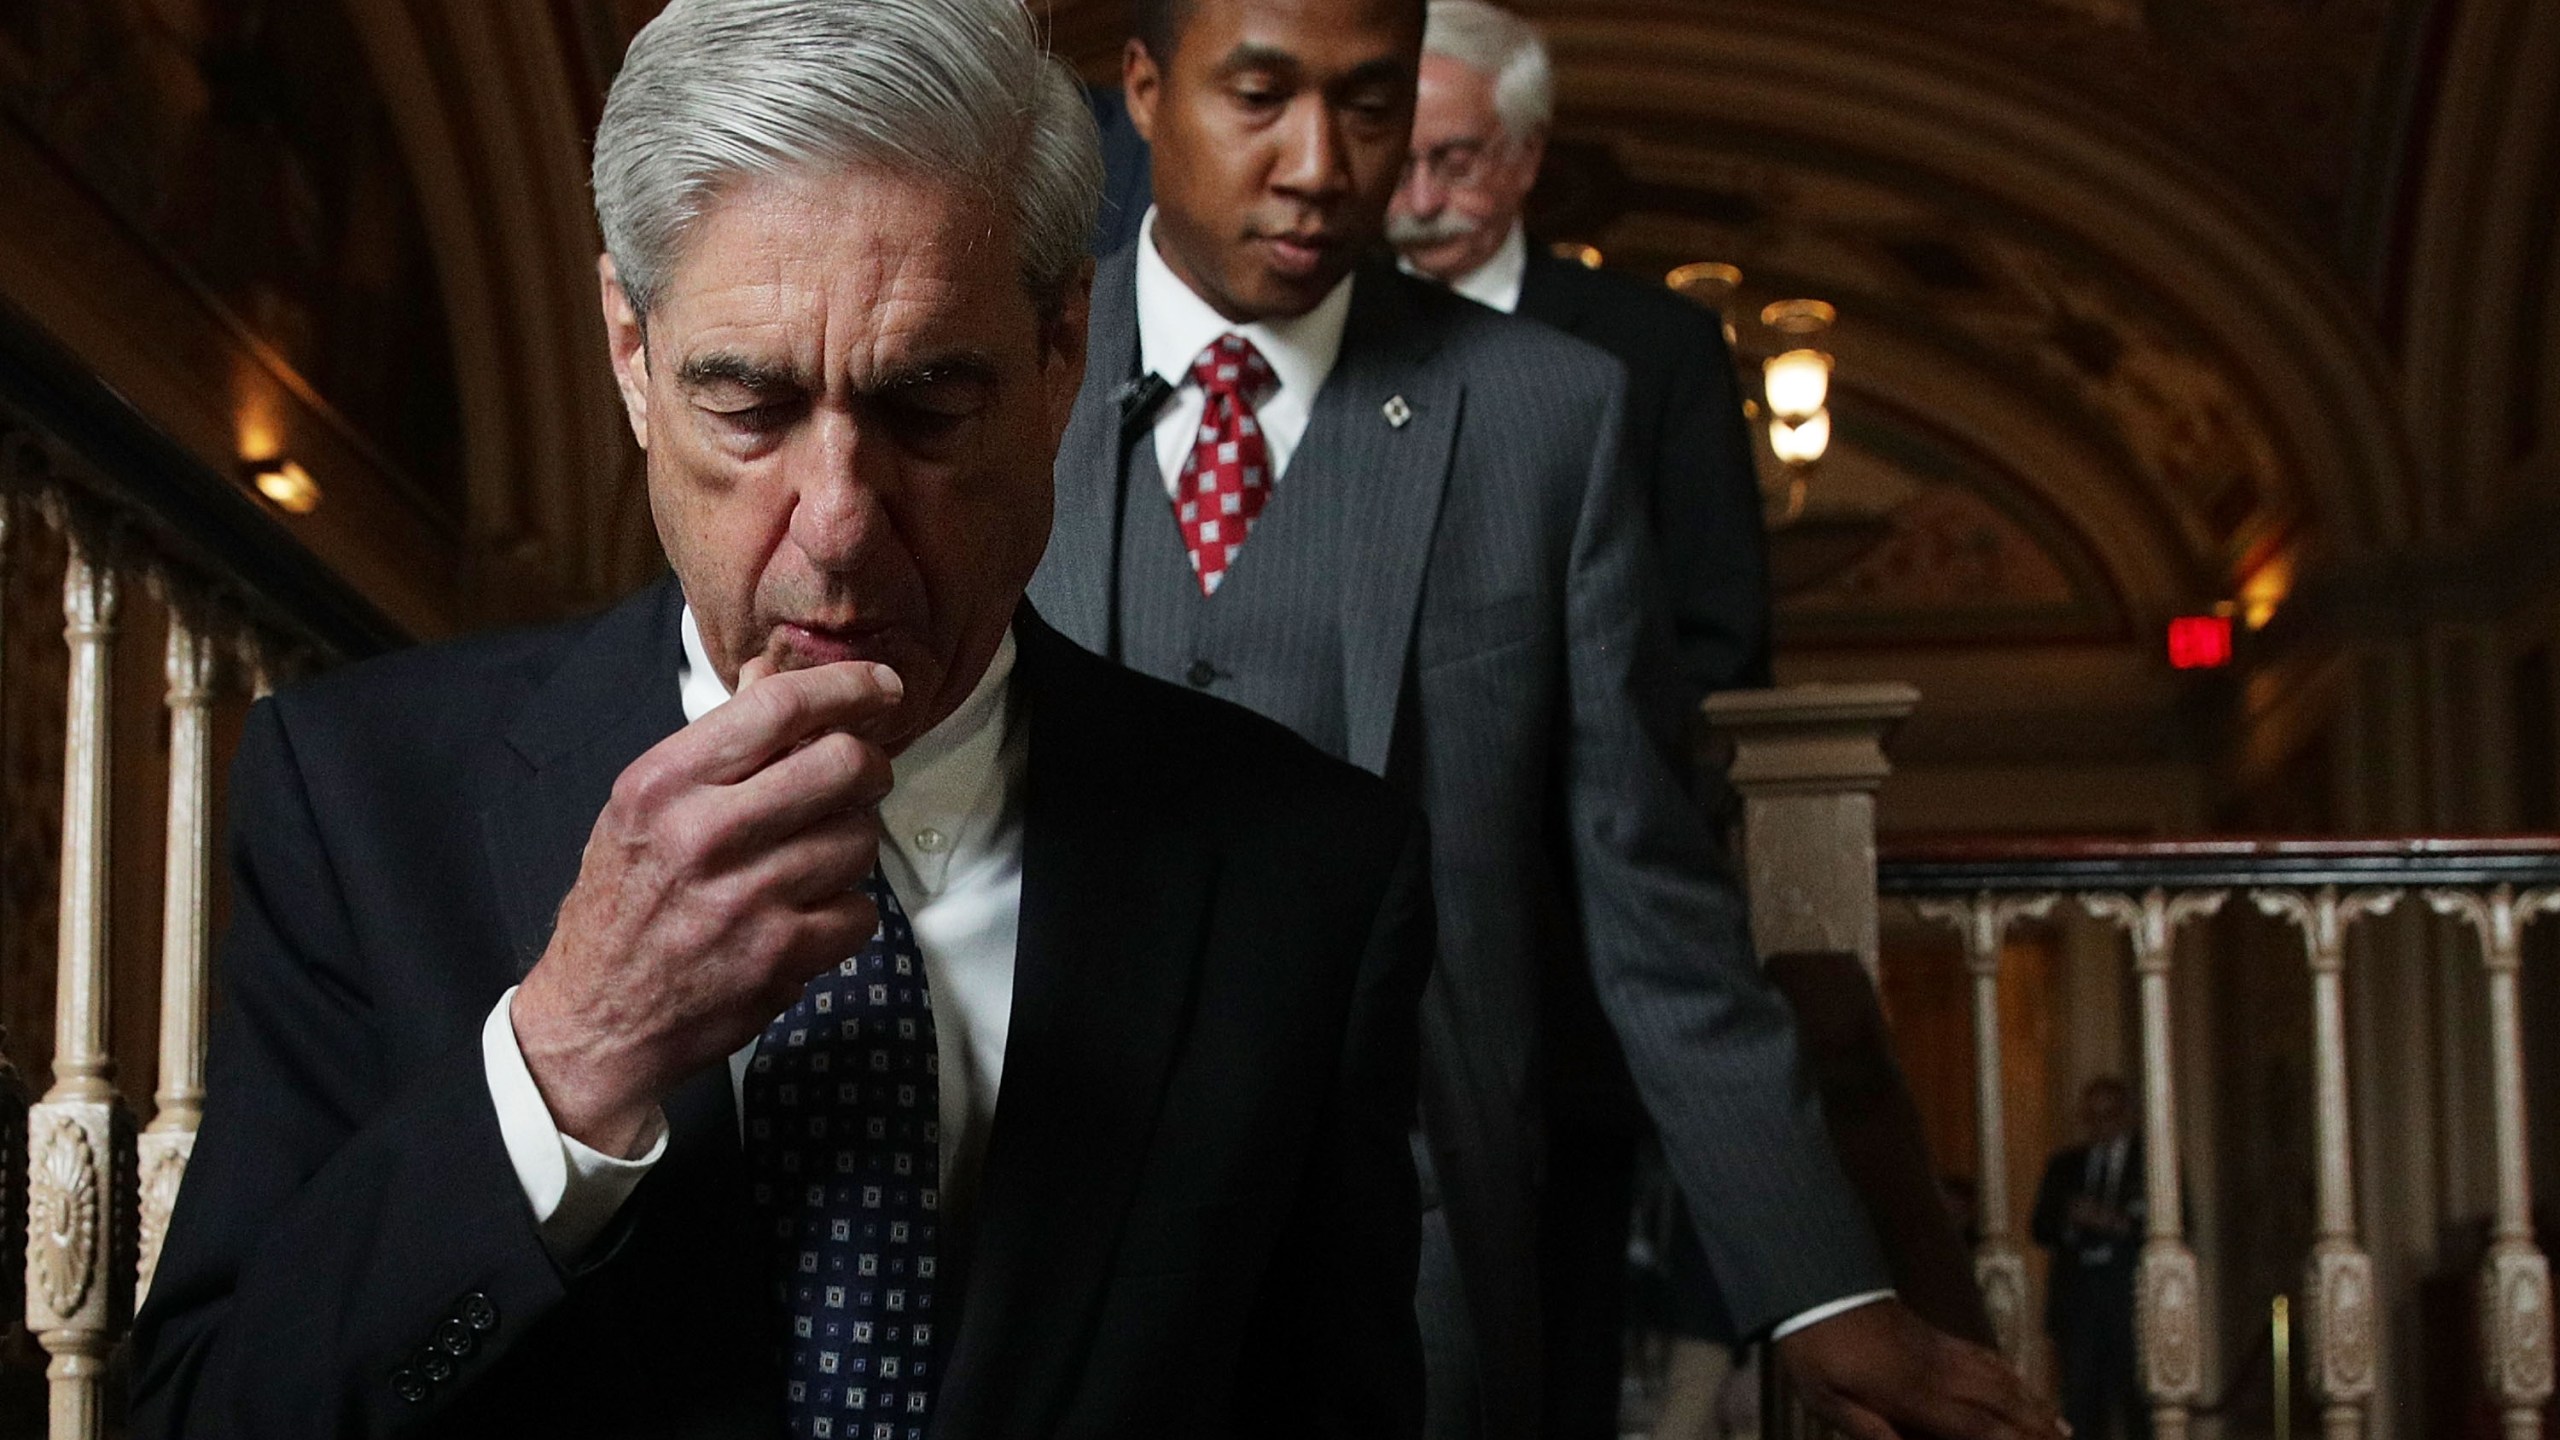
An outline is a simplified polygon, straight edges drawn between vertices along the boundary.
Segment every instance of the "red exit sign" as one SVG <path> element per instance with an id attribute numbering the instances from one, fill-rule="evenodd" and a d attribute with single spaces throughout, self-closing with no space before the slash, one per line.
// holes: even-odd
<path id="1" fill-rule="evenodd" d="M 2168 658 L 2173 667 L 2182 670 L 2210 669 L 2227 666 L 2233 657 L 2233 620 L 2228 616 L 2205 615 L 2177 617 L 2169 621 L 2167 632 Z"/>

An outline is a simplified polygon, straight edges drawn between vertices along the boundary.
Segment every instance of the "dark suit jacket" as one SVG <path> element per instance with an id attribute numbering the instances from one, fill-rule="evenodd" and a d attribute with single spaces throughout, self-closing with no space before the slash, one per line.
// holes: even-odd
<path id="1" fill-rule="evenodd" d="M 1733 360 L 1715 314 L 1656 285 L 1557 258 L 1531 247 L 1517 313 L 1581 338 L 1620 359 L 1628 374 L 1626 458 L 1650 512 L 1660 549 L 1681 675 L 1695 698 L 1726 689 L 1767 687 L 1771 681 L 1769 572 L 1752 438 L 1746 422 Z"/>
<path id="2" fill-rule="evenodd" d="M 1340 684 L 1348 758 L 1418 798 L 1429 820 L 1440 960 L 1424 1008 L 1423 1111 L 1476 1326 L 1485 1412 L 1513 1431 L 1536 1423 L 1539 1353 L 1535 1286 L 1541 962 L 1550 953 L 1585 955 L 1740 1325 L 1756 1330 L 1807 1306 L 1887 1283 L 1871 1234 L 1833 1159 L 1784 1006 L 1760 974 L 1714 832 L 1685 790 L 1675 739 L 1680 722 L 1646 521 L 1617 458 L 1625 382 L 1616 362 L 1578 342 L 1380 267 L 1358 277 L 1340 355 L 1270 506 L 1323 503 L 1341 512 L 1295 533 L 1336 536 L 1342 551 L 1295 605 L 1327 608 L 1342 645 Z M 1033 596 L 1062 633 L 1105 654 L 1118 654 L 1122 494 L 1135 435 L 1124 433 L 1117 394 L 1137 365 L 1133 256 L 1124 251 L 1099 267 L 1085 389 L 1059 454 L 1057 523 Z M 1219 599 L 1252 582 L 1258 539 L 1246 545 Z M 1226 690 L 1219 673 L 1253 668 L 1211 655 L 1187 670 Z M 1178 592 L 1131 603 L 1188 603 Z"/>
<path id="3" fill-rule="evenodd" d="M 780 1435 L 780 1372 L 725 1066 L 713 1066 L 670 1100 L 671 1145 L 589 1257 L 566 1268 L 545 1251 L 507 1157 L 483 1076 L 479 1032 L 486 1012 L 539 955 L 611 782 L 640 752 L 679 727 L 677 589 L 665 581 L 595 621 L 408 653 L 334 674 L 256 707 L 237 761 L 232 820 L 236 918 L 222 957 L 228 998 L 211 1056 L 210 1105 L 136 1342 L 136 1434 L 207 1440 L 430 1434 L 481 1437 Z M 1409 1435 L 1420 1423 L 1419 1355 L 1410 1304 L 1418 1237 L 1410 1144 L 1415 1010 L 1430 947 L 1418 821 L 1385 788 L 1248 714 L 1100 664 L 1025 613 L 1015 683 L 1030 727 L 1019 952 L 1003 1082 L 939 1401 L 937 1436 Z M 448 1338 L 454 1375 L 413 1404 L 391 1382 Z M 1183 782 L 1214 763 L 1227 780 L 1212 793 Z"/>
<path id="4" fill-rule="evenodd" d="M 2031 1222 L 2032 1238 L 2054 1253 L 2048 1277 L 2047 1329 L 2058 1336 L 2089 1318 L 2099 1306 L 2131 1307 L 2135 1270 L 2145 1238 L 2142 1230 L 2148 1215 L 2144 1145 L 2139 1135 L 2133 1137 L 2114 1194 L 2095 1197 L 2126 1213 L 2136 1229 L 2129 1237 L 2116 1237 L 2085 1231 L 2071 1222 L 2068 1211 L 2072 1200 L 2091 1194 L 2087 1181 L 2090 1146 L 2075 1146 L 2055 1153 L 2041 1178 Z"/>
<path id="5" fill-rule="evenodd" d="M 1516 313 L 1595 345 L 1620 361 L 1628 376 L 1623 462 L 1638 488 L 1658 550 L 1683 706 L 1690 716 L 1709 693 L 1771 686 L 1769 573 L 1753 447 L 1729 350 L 1717 316 L 1661 287 L 1555 257 L 1531 246 Z M 1558 1125 L 1584 1131 L 1637 1131 L 1642 1125 L 1625 1065 L 1581 966 L 1549 966 L 1547 1006 L 1554 1018 L 1547 1050 L 1557 1091 L 1550 1107 Z"/>

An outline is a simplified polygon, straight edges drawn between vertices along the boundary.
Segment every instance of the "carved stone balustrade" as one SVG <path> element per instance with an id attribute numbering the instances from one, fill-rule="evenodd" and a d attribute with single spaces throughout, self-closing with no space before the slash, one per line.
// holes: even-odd
<path id="1" fill-rule="evenodd" d="M 2178 1028 L 2169 981 L 2181 932 L 2244 890 L 2256 908 L 2299 932 L 2309 977 L 2317 1222 L 2303 1278 L 2306 1377 L 2328 1440 L 2364 1436 L 2380 1394 L 2379 1331 L 2388 1307 L 2357 1219 L 2346 984 L 2354 928 L 2422 889 L 2431 908 L 2476 932 L 2486 981 L 2498 1204 L 2494 1237 L 2479 1280 L 2484 1380 L 2509 1440 L 2535 1440 L 2555 1385 L 2549 1266 L 2533 1239 L 2521 1022 L 2517 991 L 2524 926 L 2560 909 L 2560 836 L 2353 839 L 2229 838 L 2166 841 L 1957 839 L 1888 847 L 1878 865 L 1878 891 L 1910 901 L 1919 915 L 1961 931 L 1973 977 L 1984 1231 L 1978 1270 L 1996 1317 L 2031 1313 L 2004 1198 L 2008 1181 L 1996 1015 L 2000 947 L 2008 930 L 2067 899 L 2126 934 L 2139 1000 L 2148 1228 L 2136 1275 L 2140 1373 L 2160 1440 L 2182 1440 L 2203 1397 L 2203 1275 L 2185 1233 L 2175 1056 Z"/>

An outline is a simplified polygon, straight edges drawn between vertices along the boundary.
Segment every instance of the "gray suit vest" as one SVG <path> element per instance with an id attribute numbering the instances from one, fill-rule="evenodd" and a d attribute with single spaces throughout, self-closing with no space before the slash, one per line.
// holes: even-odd
<path id="1" fill-rule="evenodd" d="M 1208 691 L 1280 722 L 1331 756 L 1344 757 L 1349 746 L 1337 567 L 1326 558 L 1349 552 L 1331 532 L 1345 508 L 1318 489 L 1336 479 L 1302 443 L 1215 595 L 1203 597 L 1191 568 L 1149 438 L 1139 435 L 1130 459 L 1123 510 L 1117 606 L 1121 662 L 1141 672 Z"/>

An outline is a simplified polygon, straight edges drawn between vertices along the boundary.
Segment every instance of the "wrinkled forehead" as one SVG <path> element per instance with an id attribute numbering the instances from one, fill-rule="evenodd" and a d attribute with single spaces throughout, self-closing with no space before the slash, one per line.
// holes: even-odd
<path id="1" fill-rule="evenodd" d="M 655 321 L 673 346 L 690 351 L 711 338 L 733 346 L 748 340 L 835 352 L 847 347 L 966 342 L 1029 312 L 1020 281 L 1012 212 L 974 185 L 864 165 L 753 176 L 723 188 L 699 212 L 668 276 Z M 795 358 L 806 364 L 820 357 L 804 352 Z"/>

